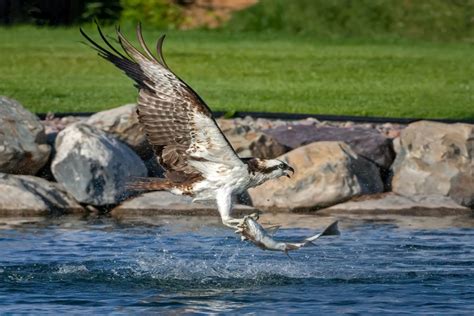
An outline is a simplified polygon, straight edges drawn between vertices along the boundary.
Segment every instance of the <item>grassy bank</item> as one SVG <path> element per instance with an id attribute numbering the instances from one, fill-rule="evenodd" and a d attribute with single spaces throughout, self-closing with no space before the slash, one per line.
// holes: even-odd
<path id="1" fill-rule="evenodd" d="M 197 90 L 214 110 L 266 111 L 403 117 L 474 118 L 474 46 L 467 44 L 454 44 L 403 42 L 391 43 L 344 40 L 324 41 L 273 33 L 263 35 L 195 31 L 191 32 L 169 32 L 164 52 L 169 65 L 184 79 Z M 32 27 L 0 28 L 0 94 L 16 98 L 34 112 L 95 111 L 135 101 L 136 92 L 129 80 L 115 68 L 99 58 L 90 48 L 79 43 L 81 38 L 77 28 L 65 29 L 36 29 Z M 146 31 L 145 36 L 152 46 L 159 33 Z"/>

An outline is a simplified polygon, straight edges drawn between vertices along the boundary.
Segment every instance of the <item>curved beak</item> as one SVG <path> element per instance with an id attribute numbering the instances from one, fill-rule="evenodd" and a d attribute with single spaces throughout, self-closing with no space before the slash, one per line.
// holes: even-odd
<path id="1" fill-rule="evenodd" d="M 294 169 L 292 167 L 288 166 L 287 171 L 291 171 L 292 174 L 291 175 L 295 174 L 294 173 Z M 287 172 L 286 175 L 286 177 L 291 178 L 290 174 Z"/>

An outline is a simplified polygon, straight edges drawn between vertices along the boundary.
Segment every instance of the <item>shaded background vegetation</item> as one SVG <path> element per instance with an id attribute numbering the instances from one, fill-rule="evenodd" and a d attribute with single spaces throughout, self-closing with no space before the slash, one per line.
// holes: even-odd
<path id="1" fill-rule="evenodd" d="M 322 37 L 383 37 L 387 36 L 417 38 L 432 40 L 466 40 L 474 38 L 474 1 L 470 0 L 329 0 L 298 0 L 294 1 L 280 0 L 263 0 L 256 5 L 235 15 L 229 26 L 232 30 L 259 31 L 283 31 L 293 33 L 309 34 Z"/>
<path id="2" fill-rule="evenodd" d="M 0 3 L 0 22 L 9 25 L 21 23 L 53 26 L 79 24 L 97 19 L 104 23 L 112 23 L 121 21 L 132 22 L 140 20 L 156 27 L 168 28 L 171 27 L 177 27 L 181 19 L 181 6 L 185 5 L 187 1 L 151 0 L 39 0 L 2 0 Z"/>
<path id="3" fill-rule="evenodd" d="M 472 41 L 474 37 L 474 0 L 260 0 L 257 4 L 234 14 L 231 20 L 221 25 L 224 29 L 232 31 L 261 32 L 282 32 L 320 37 L 342 38 L 353 37 L 373 38 L 390 37 L 412 38 L 428 40 L 457 41 Z M 24 23 L 32 23 L 38 25 L 69 25 L 87 22 L 97 18 L 103 23 L 134 23 L 141 20 L 146 25 L 164 29 L 179 28 L 186 22 L 185 10 L 194 5 L 208 6 L 208 14 L 213 14 L 212 5 L 220 2 L 209 0 L 61 0 L 2 0 L 0 4 L 0 21 L 5 24 Z"/>

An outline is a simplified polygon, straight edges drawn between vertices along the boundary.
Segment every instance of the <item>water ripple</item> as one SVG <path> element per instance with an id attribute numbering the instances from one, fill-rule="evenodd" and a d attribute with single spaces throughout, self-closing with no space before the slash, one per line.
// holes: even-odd
<path id="1" fill-rule="evenodd" d="M 47 226 L 0 230 L 0 312 L 5 313 L 55 313 L 62 312 L 82 314 L 86 312 L 123 314 L 136 313 L 274 313 L 297 314 L 314 312 L 379 314 L 383 313 L 444 314 L 470 314 L 474 300 L 474 259 L 472 242 L 473 230 L 456 228 L 439 230 L 403 230 L 394 225 L 378 225 L 373 223 L 344 229 L 342 237 L 322 239 L 316 246 L 291 254 L 291 259 L 280 253 L 264 252 L 247 243 L 242 243 L 231 233 L 217 226 L 183 227 L 171 223 L 165 226 L 117 225 L 105 221 L 68 229 Z M 281 238 L 300 238 L 311 232 L 300 229 L 284 229 L 279 233 Z"/>

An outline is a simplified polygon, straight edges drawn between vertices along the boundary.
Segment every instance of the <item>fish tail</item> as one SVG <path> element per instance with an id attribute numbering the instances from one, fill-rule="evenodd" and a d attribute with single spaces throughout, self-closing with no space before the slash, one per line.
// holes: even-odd
<path id="1" fill-rule="evenodd" d="M 326 228 L 320 235 L 321 236 L 338 235 L 340 235 L 340 232 L 338 228 L 338 221 L 335 221 Z"/>
<path id="2" fill-rule="evenodd" d="M 313 236 L 307 238 L 302 242 L 312 242 L 319 238 L 319 237 L 324 236 L 336 235 L 340 235 L 340 232 L 338 228 L 338 221 L 336 221 L 331 224 L 322 232 Z"/>

